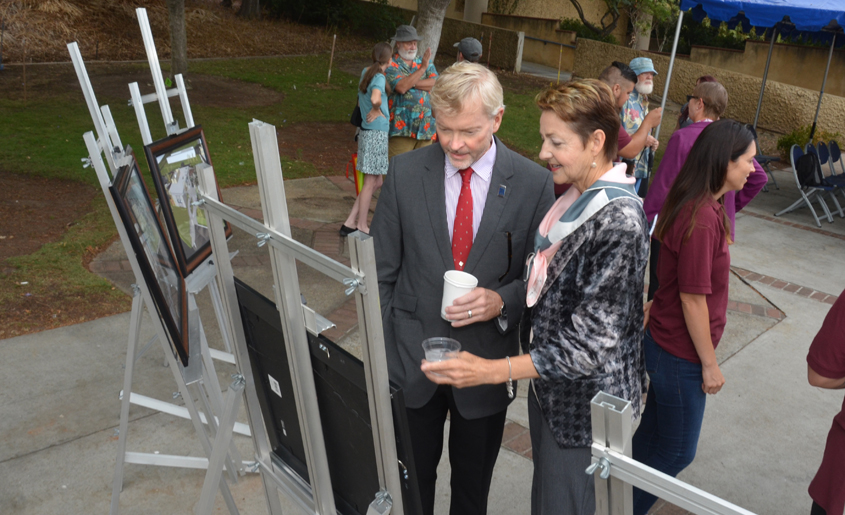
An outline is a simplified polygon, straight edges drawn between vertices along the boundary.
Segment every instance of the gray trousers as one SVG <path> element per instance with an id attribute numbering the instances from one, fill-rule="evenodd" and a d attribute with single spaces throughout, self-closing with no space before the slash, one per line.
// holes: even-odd
<path id="1" fill-rule="evenodd" d="M 591 464 L 591 452 L 589 448 L 562 448 L 558 446 L 540 408 L 532 386 L 528 395 L 528 409 L 534 468 L 531 499 L 531 515 L 595 515 L 595 500 L 594 479 L 592 475 L 587 475 L 584 470 Z"/>

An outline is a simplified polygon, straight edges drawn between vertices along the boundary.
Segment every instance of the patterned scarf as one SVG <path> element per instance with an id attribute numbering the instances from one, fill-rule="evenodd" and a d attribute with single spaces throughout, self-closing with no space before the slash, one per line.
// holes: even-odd
<path id="1" fill-rule="evenodd" d="M 527 295 L 526 300 L 527 307 L 533 307 L 545 291 L 544 287 L 547 281 L 547 269 L 554 256 L 562 245 L 563 240 L 577 229 L 609 203 L 617 199 L 632 198 L 642 203 L 634 188 L 636 178 L 625 176 L 626 165 L 620 164 L 612 168 L 582 194 L 573 186 L 555 202 L 540 224 L 535 239 L 534 253 L 529 256 L 526 266 Z"/>

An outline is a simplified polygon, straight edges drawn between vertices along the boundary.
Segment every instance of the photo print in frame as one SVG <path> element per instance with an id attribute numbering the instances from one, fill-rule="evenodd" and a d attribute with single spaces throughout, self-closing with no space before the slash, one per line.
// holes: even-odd
<path id="1" fill-rule="evenodd" d="M 174 353 L 181 361 L 184 366 L 188 366 L 188 321 L 187 298 L 185 283 L 162 228 L 131 148 L 126 146 L 126 155 L 131 157 L 130 162 L 119 169 L 109 189 L 127 232 L 132 248 L 136 255 L 146 284 L 170 338 Z"/>
<path id="2" fill-rule="evenodd" d="M 199 194 L 199 181 L 197 173 L 197 166 L 202 163 L 211 165 L 206 141 L 201 126 L 196 126 L 179 134 L 171 136 L 145 146 L 145 153 L 152 173 L 164 223 L 167 228 L 174 253 L 183 276 L 187 277 L 211 253 L 210 230 L 204 211 L 196 205 Z M 231 227 L 226 223 L 225 230 L 227 239 L 232 233 Z M 218 199 L 223 200 L 218 186 Z"/>

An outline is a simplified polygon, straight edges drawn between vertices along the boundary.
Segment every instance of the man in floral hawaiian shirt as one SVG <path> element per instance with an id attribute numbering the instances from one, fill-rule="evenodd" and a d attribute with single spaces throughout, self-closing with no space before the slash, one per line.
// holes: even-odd
<path id="1" fill-rule="evenodd" d="M 417 45 L 419 38 L 414 27 L 407 25 L 398 26 L 394 39 L 396 43 L 396 52 L 385 73 L 391 92 L 388 101 L 390 113 L 389 140 L 389 158 L 430 144 L 435 134 L 435 123 L 429 101 L 429 94 L 438 75 L 434 65 L 429 63 L 431 52 L 428 48 L 421 57 L 417 57 Z"/>
<path id="2" fill-rule="evenodd" d="M 636 133 L 649 111 L 648 95 L 653 92 L 653 80 L 657 73 L 651 59 L 643 57 L 633 58 L 629 65 L 637 75 L 638 80 L 635 87 L 624 106 L 621 115 L 622 124 L 627 133 L 631 135 Z M 634 175 L 637 180 L 635 187 L 640 196 L 644 197 L 648 182 L 648 152 L 657 150 L 657 140 L 652 137 L 648 140 L 646 147 L 635 160 Z"/>

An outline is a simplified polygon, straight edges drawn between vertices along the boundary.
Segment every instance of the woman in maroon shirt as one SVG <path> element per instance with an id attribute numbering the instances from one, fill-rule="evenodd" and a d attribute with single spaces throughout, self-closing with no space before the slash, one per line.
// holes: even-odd
<path id="1" fill-rule="evenodd" d="M 646 404 L 640 425 L 633 439 L 633 458 L 674 477 L 692 462 L 695 455 L 704 412 L 706 394 L 716 394 L 725 382 L 716 360 L 715 351 L 723 332 L 726 320 L 730 259 L 728 246 L 731 242 L 731 226 L 724 207 L 724 193 L 741 189 L 754 169 L 753 162 L 756 150 L 751 133 L 740 123 L 727 119 L 712 123 L 702 131 L 672 186 L 658 217 L 655 235 L 662 245 L 657 267 L 659 286 L 652 303 L 646 305 L 646 330 L 643 341 L 647 370 L 650 380 Z M 655 496 L 634 488 L 634 515 L 645 515 L 656 500 Z"/>

